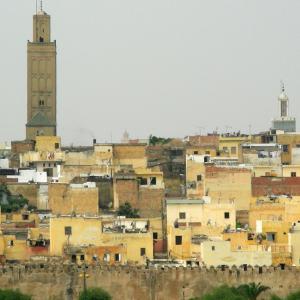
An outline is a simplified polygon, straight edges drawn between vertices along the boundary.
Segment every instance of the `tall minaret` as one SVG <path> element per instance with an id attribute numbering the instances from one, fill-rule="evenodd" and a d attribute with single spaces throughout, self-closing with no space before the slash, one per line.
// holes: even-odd
<path id="1" fill-rule="evenodd" d="M 285 91 L 285 87 L 283 83 L 282 82 L 281 91 L 281 92 L 278 98 L 279 106 L 279 110 L 280 116 L 276 118 L 273 119 L 272 124 L 272 129 L 279 130 L 286 132 L 296 132 L 296 119 L 293 117 L 289 116 L 289 99 Z"/>
<path id="2" fill-rule="evenodd" d="M 50 17 L 43 9 L 41 0 L 40 10 L 33 16 L 33 42 L 28 41 L 27 50 L 27 113 L 26 136 L 27 140 L 34 140 L 37 135 L 56 136 L 56 42 L 51 42 L 51 30 Z"/>

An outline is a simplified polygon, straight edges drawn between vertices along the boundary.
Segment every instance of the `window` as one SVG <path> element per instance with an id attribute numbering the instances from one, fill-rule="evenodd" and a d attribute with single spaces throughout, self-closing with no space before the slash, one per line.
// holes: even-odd
<path id="1" fill-rule="evenodd" d="M 39 40 L 39 42 L 42 42 L 40 43 L 44 42 L 44 38 L 42 37 L 40 37 Z"/>
<path id="2" fill-rule="evenodd" d="M 202 175 L 197 175 L 197 181 L 201 181 L 202 179 Z"/>
<path id="3" fill-rule="evenodd" d="M 121 260 L 121 254 L 117 253 L 115 255 L 115 262 L 120 262 Z"/>
<path id="4" fill-rule="evenodd" d="M 276 238 L 276 233 L 271 232 L 267 232 L 267 237 L 266 237 L 268 241 L 274 242 Z"/>
<path id="5" fill-rule="evenodd" d="M 215 251 L 215 246 L 210 247 L 212 248 L 212 251 Z"/>
<path id="6" fill-rule="evenodd" d="M 55 143 L 55 149 L 58 149 L 59 147 L 59 143 Z"/>
<path id="7" fill-rule="evenodd" d="M 27 214 L 23 214 L 22 217 L 23 220 L 29 220 L 29 215 Z"/>
<path id="8" fill-rule="evenodd" d="M 110 260 L 110 254 L 108 253 L 104 253 L 103 260 L 105 262 L 109 262 Z"/>
<path id="9" fill-rule="evenodd" d="M 66 226 L 65 229 L 65 235 L 72 235 L 72 227 L 70 226 Z"/>
<path id="10" fill-rule="evenodd" d="M 206 153 L 204 154 L 210 155 L 210 151 L 208 150 L 204 152 Z"/>
<path id="11" fill-rule="evenodd" d="M 158 239 L 158 233 L 157 232 L 153 232 L 153 237 L 154 241 L 156 239 Z"/>
<path id="12" fill-rule="evenodd" d="M 231 154 L 236 154 L 237 153 L 236 148 L 237 147 L 231 147 Z"/>
<path id="13" fill-rule="evenodd" d="M 146 248 L 140 248 L 140 256 L 142 256 L 146 255 Z"/>
<path id="14" fill-rule="evenodd" d="M 184 212 L 179 212 L 179 219 L 186 219 L 186 213 Z"/>
<path id="15" fill-rule="evenodd" d="M 150 177 L 150 185 L 156 185 L 156 181 L 157 183 L 156 177 Z"/>
<path id="16" fill-rule="evenodd" d="M 223 151 L 226 152 L 228 152 L 228 147 L 223 147 Z"/>
<path id="17" fill-rule="evenodd" d="M 85 260 L 85 256 L 84 255 L 80 255 L 80 261 L 84 261 Z"/>
<path id="18" fill-rule="evenodd" d="M 44 106 L 45 104 L 44 100 L 39 100 L 39 106 Z"/>
<path id="19" fill-rule="evenodd" d="M 230 213 L 229 212 L 225 212 L 224 214 L 224 218 L 227 219 L 231 218 L 230 217 Z"/>
<path id="20" fill-rule="evenodd" d="M 291 177 L 296 177 L 296 172 L 291 172 Z"/>
<path id="21" fill-rule="evenodd" d="M 194 151 L 194 154 L 197 155 L 198 155 L 198 151 Z"/>
<path id="22" fill-rule="evenodd" d="M 147 185 L 147 178 L 140 177 L 138 178 L 140 185 Z"/>
<path id="23" fill-rule="evenodd" d="M 9 240 L 8 242 L 8 246 L 13 246 L 14 245 L 14 241 L 13 240 Z"/>
<path id="24" fill-rule="evenodd" d="M 289 145 L 282 145 L 282 149 L 284 153 L 285 151 L 285 153 L 289 151 Z"/>
<path id="25" fill-rule="evenodd" d="M 175 244 L 178 245 L 182 245 L 182 236 L 175 236 Z"/>
<path id="26" fill-rule="evenodd" d="M 47 164 L 43 163 L 43 167 L 47 166 L 45 165 Z"/>

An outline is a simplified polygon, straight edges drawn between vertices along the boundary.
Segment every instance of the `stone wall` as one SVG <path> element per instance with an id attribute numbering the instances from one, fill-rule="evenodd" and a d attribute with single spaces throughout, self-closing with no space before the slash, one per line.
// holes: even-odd
<path id="1" fill-rule="evenodd" d="M 226 284 L 235 286 L 244 283 L 254 282 L 269 286 L 271 290 L 265 293 L 261 299 L 268 299 L 268 295 L 274 293 L 280 296 L 286 296 L 287 294 L 300 288 L 300 269 L 290 267 L 283 270 L 276 268 L 248 268 L 246 271 L 242 268 L 224 269 L 226 270 L 216 269 L 197 268 L 159 269 L 149 269 L 133 267 L 90 267 L 87 270 L 87 287 L 102 287 L 112 295 L 114 300 L 122 299 L 135 300 L 145 299 L 146 300 L 161 300 L 170 299 L 174 300 L 189 299 L 194 296 L 200 296 L 208 292 L 214 287 L 222 284 Z M 0 267 L 0 288 L 18 288 L 23 292 L 32 295 L 34 300 L 77 300 L 79 292 L 83 289 L 83 269 L 73 265 L 51 264 L 32 264 L 25 265 L 17 265 Z"/>

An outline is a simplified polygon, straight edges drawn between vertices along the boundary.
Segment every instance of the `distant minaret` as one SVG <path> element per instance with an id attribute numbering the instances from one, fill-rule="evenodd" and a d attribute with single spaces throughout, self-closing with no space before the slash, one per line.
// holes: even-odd
<path id="1" fill-rule="evenodd" d="M 285 132 L 295 132 L 296 130 L 296 120 L 294 117 L 290 117 L 289 114 L 289 99 L 285 91 L 285 87 L 283 83 L 282 81 L 281 92 L 278 98 L 279 104 L 279 111 L 280 117 L 276 118 L 273 119 L 272 125 L 272 129 L 279 130 L 281 130 Z"/>
<path id="2" fill-rule="evenodd" d="M 280 117 L 288 117 L 288 102 L 289 100 L 287 94 L 285 93 L 285 89 L 283 81 L 282 83 L 282 91 L 278 98 L 280 106 Z"/>
<path id="3" fill-rule="evenodd" d="M 51 30 L 50 17 L 43 9 L 43 4 L 41 0 L 40 4 L 40 8 L 33 17 L 33 42 L 28 41 L 27 50 L 27 113 L 26 138 L 33 141 L 37 135 L 56 136 L 56 42 L 51 42 Z"/>

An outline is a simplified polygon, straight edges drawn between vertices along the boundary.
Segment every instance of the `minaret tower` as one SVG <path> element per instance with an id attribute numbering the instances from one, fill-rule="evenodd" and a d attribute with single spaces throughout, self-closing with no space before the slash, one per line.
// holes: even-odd
<path id="1" fill-rule="evenodd" d="M 289 99 L 286 93 L 285 92 L 285 88 L 283 82 L 282 83 L 282 91 L 278 98 L 280 107 L 280 117 L 283 118 L 288 117 L 288 103 Z"/>
<path id="2" fill-rule="evenodd" d="M 278 98 L 279 106 L 279 111 L 280 115 L 278 118 L 274 118 L 272 124 L 272 129 L 279 130 L 286 132 L 296 132 L 296 119 L 293 117 L 289 116 L 289 99 L 285 91 L 285 87 L 283 83 L 282 82 L 281 91 L 281 92 Z"/>
<path id="3" fill-rule="evenodd" d="M 27 48 L 27 114 L 26 135 L 26 139 L 30 140 L 34 140 L 37 135 L 56 136 L 56 42 L 51 42 L 51 30 L 50 17 L 43 9 L 42 2 L 41 0 L 40 8 L 33 17 L 33 42 L 28 41 Z"/>

